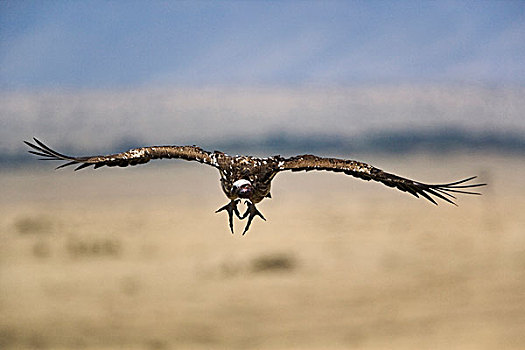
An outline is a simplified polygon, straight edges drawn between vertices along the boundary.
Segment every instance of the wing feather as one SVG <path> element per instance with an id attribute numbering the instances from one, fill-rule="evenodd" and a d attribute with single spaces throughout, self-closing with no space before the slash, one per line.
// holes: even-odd
<path id="1" fill-rule="evenodd" d="M 428 184 L 405 178 L 389 173 L 365 163 L 353 160 L 348 160 L 333 158 L 325 158 L 312 155 L 301 155 L 282 160 L 279 166 L 279 171 L 303 171 L 320 170 L 336 172 L 341 172 L 368 181 L 372 180 L 383 183 L 385 185 L 411 194 L 418 198 L 420 196 L 437 205 L 433 196 L 451 204 L 456 205 L 454 201 L 457 198 L 451 193 L 481 195 L 477 192 L 463 190 L 487 185 L 482 183 L 472 184 L 466 183 L 476 178 L 476 176 L 448 183 L 438 184 Z"/>
<path id="2" fill-rule="evenodd" d="M 78 165 L 75 170 L 79 170 L 93 165 L 95 169 L 103 166 L 107 166 L 111 167 L 116 166 L 123 167 L 146 163 L 153 159 L 172 158 L 198 162 L 211 165 L 216 167 L 217 165 L 214 159 L 209 152 L 205 151 L 198 147 L 194 146 L 154 146 L 131 149 L 125 152 L 107 155 L 76 157 L 62 154 L 48 147 L 38 139 L 34 138 L 34 143 L 25 141 L 23 142 L 31 148 L 28 152 L 41 157 L 45 160 L 51 160 L 66 161 L 66 163 L 58 166 L 57 169 L 73 165 Z"/>

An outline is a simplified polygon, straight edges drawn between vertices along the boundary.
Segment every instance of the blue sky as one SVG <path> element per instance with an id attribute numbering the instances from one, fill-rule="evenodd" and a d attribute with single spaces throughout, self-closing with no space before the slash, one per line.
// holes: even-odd
<path id="1" fill-rule="evenodd" d="M 375 1 L 232 1 L 228 2 L 208 1 L 0 1 L 0 86 L 1 90 L 60 88 L 120 88 L 150 86 L 263 85 L 353 84 L 442 82 L 482 84 L 525 84 L 525 1 L 405 1 L 397 2 Z"/>

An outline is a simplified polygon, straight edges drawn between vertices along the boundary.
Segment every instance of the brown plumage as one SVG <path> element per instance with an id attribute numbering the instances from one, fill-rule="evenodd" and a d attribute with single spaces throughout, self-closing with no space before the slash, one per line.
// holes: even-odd
<path id="1" fill-rule="evenodd" d="M 67 162 L 57 167 L 57 169 L 72 165 L 78 165 L 75 170 L 92 166 L 96 169 L 103 166 L 118 166 L 122 167 L 146 163 L 153 159 L 174 158 L 195 161 L 215 167 L 220 173 L 221 186 L 225 194 L 231 201 L 216 211 L 224 211 L 228 213 L 230 228 L 233 234 L 233 218 L 234 214 L 241 220 L 248 218 L 243 234 L 247 232 L 254 217 L 259 216 L 265 220 L 263 216 L 257 209 L 255 205 L 264 199 L 270 197 L 271 182 L 277 173 L 284 171 L 304 171 L 319 170 L 339 172 L 366 180 L 373 180 L 409 193 L 417 197 L 421 196 L 435 204 L 435 197 L 455 205 L 453 193 L 479 195 L 480 193 L 465 190 L 486 185 L 484 184 L 466 184 L 477 177 L 470 177 L 459 181 L 442 184 L 427 184 L 405 178 L 386 172 L 367 164 L 358 161 L 333 158 L 325 158 L 312 155 L 303 155 L 287 158 L 276 156 L 261 158 L 246 156 L 230 156 L 219 151 L 209 152 L 195 146 L 155 146 L 132 149 L 126 152 L 108 155 L 73 157 L 56 152 L 34 137 L 34 143 L 23 141 L 31 148 L 30 153 L 40 156 L 45 160 L 61 160 Z M 236 207 L 241 199 L 246 199 L 247 211 L 241 215 Z"/>

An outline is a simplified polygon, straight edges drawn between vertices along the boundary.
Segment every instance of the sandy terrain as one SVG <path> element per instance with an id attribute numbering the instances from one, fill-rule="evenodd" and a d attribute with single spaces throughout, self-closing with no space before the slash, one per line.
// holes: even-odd
<path id="1" fill-rule="evenodd" d="M 368 183 L 337 174 L 279 174 L 274 183 L 273 198 L 258 206 L 268 221 L 255 220 L 247 236 L 240 236 L 244 223 L 236 222 L 237 235 L 230 234 L 225 213 L 214 214 L 214 210 L 225 204 L 214 169 L 183 162 L 156 164 L 128 169 L 108 169 L 54 172 L 49 163 L 37 163 L 35 169 L 14 172 L 0 171 L 0 348 L 5 349 L 452 349 L 525 349 L 525 206 L 525 158 L 449 155 L 441 158 L 420 156 L 406 159 L 367 158 L 373 164 L 391 172 L 429 182 L 443 182 L 477 174 L 490 184 L 482 197 L 461 197 L 456 208 L 442 203 L 438 207 L 377 184 Z"/>

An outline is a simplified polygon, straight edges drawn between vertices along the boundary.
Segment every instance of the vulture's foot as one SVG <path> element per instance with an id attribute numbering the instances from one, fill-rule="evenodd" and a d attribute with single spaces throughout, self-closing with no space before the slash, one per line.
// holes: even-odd
<path id="1" fill-rule="evenodd" d="M 232 234 L 234 233 L 233 222 L 233 214 L 234 212 L 239 219 L 243 219 L 244 217 L 245 216 L 241 217 L 237 207 L 237 204 L 241 201 L 237 199 L 238 200 L 233 200 L 231 201 L 227 204 L 217 210 L 216 213 L 226 210 L 228 212 L 229 220 L 229 224 Z"/>
<path id="2" fill-rule="evenodd" d="M 256 216 L 260 216 L 265 222 L 266 220 L 263 215 L 262 215 L 251 201 L 247 200 L 245 203 L 247 204 L 247 208 L 246 212 L 242 215 L 241 219 L 245 219 L 248 215 L 248 221 L 242 235 L 244 235 L 248 230 L 254 217 Z"/>

